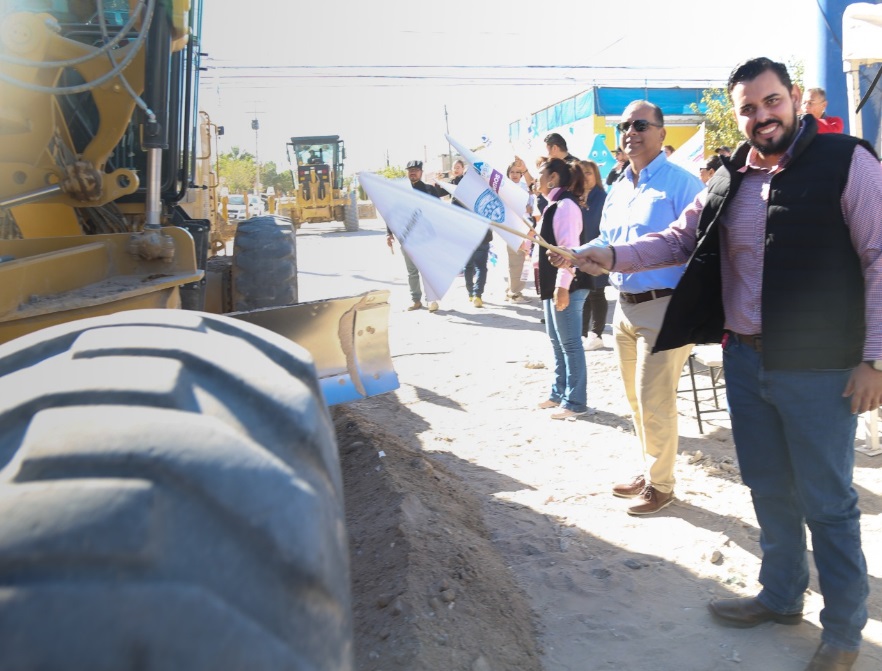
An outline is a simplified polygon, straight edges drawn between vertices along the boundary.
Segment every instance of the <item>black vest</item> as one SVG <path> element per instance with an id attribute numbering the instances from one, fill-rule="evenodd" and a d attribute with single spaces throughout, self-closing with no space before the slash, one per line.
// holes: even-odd
<path id="1" fill-rule="evenodd" d="M 543 247 L 539 252 L 539 282 L 540 298 L 544 300 L 553 298 L 558 269 L 552 266 L 546 255 L 546 251 Z M 559 200 L 544 209 L 540 234 L 545 241 L 552 245 L 557 245 L 552 222 L 557 208 L 561 200 L 567 199 L 572 201 L 579 207 L 578 201 L 570 192 L 564 192 Z M 591 276 L 576 269 L 574 278 L 569 288 L 570 292 L 591 287 Z M 582 239 L 587 235 L 584 226 L 580 234 L 580 243 L 584 244 L 587 240 Z"/>
<path id="2" fill-rule="evenodd" d="M 837 369 L 854 367 L 861 361 L 865 332 L 864 286 L 859 258 L 853 247 L 840 205 L 854 151 L 858 143 L 874 153 L 867 143 L 842 134 L 817 135 L 815 120 L 806 116 L 806 126 L 785 169 L 771 179 L 767 209 L 762 295 L 763 361 L 767 369 Z M 707 201 L 699 221 L 697 246 L 669 306 L 654 350 L 670 349 L 688 343 L 720 342 L 724 322 L 720 268 L 719 218 L 738 190 L 743 175 L 737 169 L 743 166 L 750 148 L 745 144 L 717 171 L 708 186 Z"/>

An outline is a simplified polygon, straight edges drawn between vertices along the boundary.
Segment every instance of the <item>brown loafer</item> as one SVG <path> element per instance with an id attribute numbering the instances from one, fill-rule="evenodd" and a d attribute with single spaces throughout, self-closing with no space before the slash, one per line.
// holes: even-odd
<path id="1" fill-rule="evenodd" d="M 651 485 L 647 485 L 640 494 L 639 497 L 642 503 L 638 503 L 628 508 L 628 514 L 632 516 L 637 516 L 648 515 L 656 513 L 668 506 L 674 501 L 674 492 L 660 492 Z"/>
<path id="2" fill-rule="evenodd" d="M 646 486 L 646 482 L 643 474 L 641 474 L 636 476 L 632 481 L 625 483 L 617 484 L 613 486 L 612 491 L 613 495 L 620 498 L 633 498 L 638 496 L 642 493 Z"/>
<path id="3" fill-rule="evenodd" d="M 859 651 L 848 651 L 837 648 L 826 643 L 821 643 L 815 653 L 811 661 L 805 669 L 805 671 L 850 671 L 858 656 Z"/>
<path id="4" fill-rule="evenodd" d="M 802 620 L 802 613 L 784 614 L 770 610 L 754 597 L 732 598 L 714 600 L 708 604 L 709 609 L 713 616 L 721 623 L 727 626 L 742 628 L 749 628 L 767 622 L 775 622 L 780 624 L 793 625 L 799 624 Z"/>

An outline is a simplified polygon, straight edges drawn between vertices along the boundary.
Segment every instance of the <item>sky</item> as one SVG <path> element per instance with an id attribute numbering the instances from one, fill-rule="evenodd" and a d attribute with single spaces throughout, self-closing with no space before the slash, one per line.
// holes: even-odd
<path id="1" fill-rule="evenodd" d="M 507 142 L 507 124 L 593 86 L 721 86 L 736 62 L 762 55 L 786 62 L 806 60 L 816 47 L 817 0 L 740 0 L 736 3 L 697 2 L 693 0 L 631 0 L 627 2 L 507 0 L 503 2 L 449 0 L 440 4 L 392 0 L 319 2 L 300 0 L 251 0 L 246 14 L 219 0 L 205 0 L 200 51 L 205 52 L 199 104 L 225 132 L 219 143 L 221 153 L 236 146 L 287 169 L 285 144 L 292 135 L 340 135 L 347 145 L 346 173 L 404 165 L 411 159 L 427 160 L 426 169 L 440 168 L 439 154 L 447 152 L 446 131 L 466 146 L 477 147 L 485 136 L 498 146 Z M 260 127 L 256 134 L 250 123 L 256 118 Z"/>

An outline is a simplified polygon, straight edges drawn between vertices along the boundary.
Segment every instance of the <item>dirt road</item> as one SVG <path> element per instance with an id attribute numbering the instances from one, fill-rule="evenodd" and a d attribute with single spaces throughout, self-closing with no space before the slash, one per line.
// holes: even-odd
<path id="1" fill-rule="evenodd" d="M 730 429 L 724 415 L 709 417 L 705 435 L 699 435 L 690 400 L 682 394 L 676 503 L 654 517 L 632 518 L 625 513 L 628 502 L 608 495 L 611 484 L 634 475 L 641 467 L 611 348 L 589 353 L 589 402 L 597 413 L 577 421 L 554 422 L 534 405 L 546 397 L 549 370 L 550 348 L 541 323 L 538 299 L 520 306 L 503 302 L 502 267 L 492 268 L 483 310 L 470 306 L 460 278 L 436 314 L 403 311 L 409 301 L 403 260 L 385 247 L 382 221 L 367 220 L 358 234 L 344 234 L 337 225 L 303 227 L 298 235 L 301 300 L 352 294 L 381 287 L 391 290 L 390 345 L 402 387 L 396 392 L 335 409 L 345 480 L 356 608 L 357 664 L 361 670 L 485 670 L 543 669 L 547 671 L 655 668 L 661 671 L 706 671 L 729 668 L 781 671 L 802 670 L 818 644 L 820 599 L 814 574 L 802 624 L 796 627 L 771 624 L 747 630 L 721 628 L 710 619 L 705 605 L 712 596 L 751 595 L 758 589 L 759 533 L 748 493 L 738 478 Z M 870 621 L 856 671 L 882 669 L 882 458 L 857 455 L 856 481 L 861 500 L 864 547 L 870 569 Z"/>

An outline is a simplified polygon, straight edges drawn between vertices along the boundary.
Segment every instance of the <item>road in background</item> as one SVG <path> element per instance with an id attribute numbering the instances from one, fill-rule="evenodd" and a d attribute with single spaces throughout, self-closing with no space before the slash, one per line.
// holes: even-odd
<path id="1" fill-rule="evenodd" d="M 385 225 L 381 218 L 361 220 L 359 231 L 345 232 L 342 222 L 331 222 L 312 224 L 303 224 L 297 231 L 299 298 L 301 302 L 356 295 L 367 291 L 388 289 L 393 292 L 392 301 L 401 294 L 407 301 L 407 286 L 404 262 L 397 244 L 395 254 L 391 254 L 385 240 Z"/>

